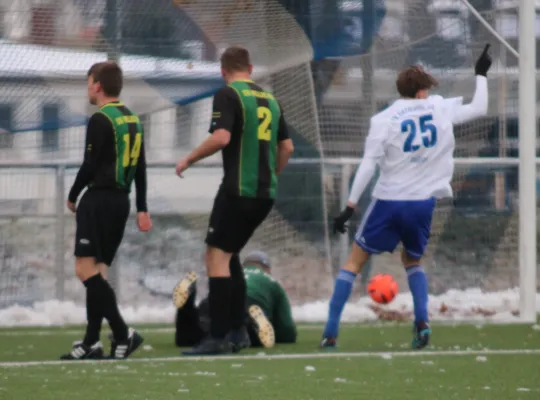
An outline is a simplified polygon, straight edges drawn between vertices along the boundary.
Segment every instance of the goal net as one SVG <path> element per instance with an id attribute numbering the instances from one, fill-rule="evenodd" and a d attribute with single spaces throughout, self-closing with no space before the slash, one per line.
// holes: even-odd
<path id="1" fill-rule="evenodd" d="M 172 320 L 171 289 L 185 273 L 194 269 L 201 277 L 199 296 L 205 296 L 204 242 L 210 209 L 222 175 L 219 154 L 187 172 L 183 181 L 174 176 L 174 162 L 206 138 L 211 110 L 211 96 L 221 85 L 218 56 L 227 45 L 242 44 L 250 50 L 257 82 L 273 91 L 281 103 L 296 147 L 295 157 L 281 177 L 279 195 L 273 212 L 242 253 L 255 249 L 266 251 L 272 259 L 273 273 L 289 293 L 297 320 L 324 320 L 334 274 L 347 253 L 353 232 L 345 239 L 332 236 L 328 222 L 340 209 L 362 152 L 370 116 L 395 99 L 394 76 L 401 67 L 420 62 L 441 79 L 440 95 L 472 97 L 474 89 L 473 62 L 486 42 L 491 42 L 495 61 L 489 76 L 490 104 L 488 117 L 456 127 L 458 163 L 454 181 L 455 201 L 440 202 L 433 225 L 433 234 L 424 265 L 429 274 L 433 317 L 446 319 L 511 318 L 518 309 L 519 280 L 516 143 L 517 137 L 517 61 L 460 3 L 433 1 L 374 1 L 298 2 L 281 0 L 179 0 L 17 1 L 4 6 L 4 36 L 0 69 L 3 80 L 0 109 L 0 215 L 0 267 L 3 279 L 0 288 L 0 324 L 84 322 L 82 287 L 73 274 L 74 218 L 63 207 L 83 153 L 85 120 L 93 110 L 87 103 L 85 88 L 86 71 L 92 63 L 116 57 L 125 71 L 125 85 L 122 100 L 144 119 L 149 164 L 149 206 L 155 223 L 152 234 L 140 234 L 131 220 L 111 274 L 128 320 L 145 322 Z M 361 280 L 381 271 L 397 277 L 402 293 L 388 308 L 374 308 L 363 295 L 363 284 L 356 284 L 355 297 L 345 311 L 345 319 L 408 318 L 411 308 L 406 279 L 397 254 L 375 257 Z M 516 9 L 480 11 L 493 27 L 515 45 Z M 366 206 L 369 193 L 361 200 L 361 208 Z M 486 157 L 498 157 L 497 163 L 486 161 Z"/>
<path id="2" fill-rule="evenodd" d="M 463 96 L 465 103 L 471 100 L 475 88 L 474 63 L 487 42 L 491 44 L 494 62 L 489 74 L 489 110 L 487 116 L 455 127 L 456 145 L 456 167 L 452 184 L 455 196 L 453 200 L 439 201 L 433 224 L 429 248 L 422 263 L 430 278 L 431 315 L 444 319 L 511 319 L 519 316 L 520 278 L 518 244 L 519 240 L 518 133 L 518 87 L 519 81 L 518 60 L 482 22 L 486 22 L 517 50 L 518 11 L 515 5 L 477 10 L 484 20 L 480 22 L 461 1 L 413 1 L 409 2 L 385 2 L 386 12 L 381 20 L 380 30 L 369 52 L 360 56 L 344 58 L 328 96 L 323 100 L 320 118 L 324 152 L 327 163 L 332 157 L 340 165 L 349 164 L 342 157 L 361 157 L 370 116 L 386 107 L 395 95 L 395 74 L 400 68 L 412 64 L 421 64 L 441 81 L 436 92 L 446 97 Z M 401 289 L 408 291 L 407 276 L 401 265 L 399 252 L 373 257 L 370 273 L 389 273 L 397 277 Z M 392 310 L 399 313 L 388 313 L 386 308 L 375 309 L 380 317 L 401 318 L 412 310 L 398 299 Z M 349 311 L 351 318 L 357 317 L 368 300 L 361 298 Z M 344 172 L 347 180 L 354 172 L 354 168 Z M 368 192 L 363 199 L 364 210 L 369 202 Z M 375 6 L 373 16 L 383 11 Z M 343 196 L 333 195 L 334 203 Z M 341 253 L 348 249 L 342 242 Z M 371 275 L 366 271 L 364 280 Z"/>
<path id="3" fill-rule="evenodd" d="M 3 281 L 0 287 L 0 307 L 29 306 L 38 301 L 41 307 L 55 307 L 55 311 L 42 313 L 53 322 L 84 320 L 84 314 L 51 305 L 50 300 L 72 301 L 83 305 L 84 292 L 73 273 L 73 247 L 74 219 L 64 209 L 64 197 L 74 178 L 84 147 L 84 118 L 93 111 L 87 104 L 85 89 L 86 71 L 92 63 L 116 57 L 124 70 L 125 82 L 122 100 L 142 117 L 145 127 L 148 160 L 149 206 L 154 222 L 153 232 L 147 235 L 140 234 L 131 220 L 111 274 L 118 290 L 121 305 L 128 308 L 128 318 L 145 321 L 172 320 L 171 293 L 175 284 L 187 271 L 196 270 L 201 277 L 200 296 L 206 295 L 204 240 L 213 199 L 222 175 L 219 155 L 189 170 L 182 181 L 174 175 L 175 161 L 207 136 L 211 112 L 211 96 L 222 84 L 218 61 L 220 53 L 227 45 L 240 44 L 250 49 L 257 82 L 271 89 L 280 100 L 299 154 L 316 161 L 311 164 L 290 166 L 282 179 L 283 192 L 270 216 L 249 244 L 249 248 L 268 252 L 279 277 L 295 302 L 314 300 L 327 294 L 331 283 L 329 246 L 322 186 L 321 146 L 310 66 L 313 54 L 311 43 L 293 15 L 277 1 L 164 1 L 85 1 L 16 2 L 7 11 L 8 41 L 1 44 L 7 55 L 0 63 L 8 80 L 6 99 L 14 104 L 5 129 L 10 142 L 3 148 L 2 193 L 4 203 L 1 236 Z M 30 323 L 26 308 L 17 315 L 17 308 L 9 318 L 14 323 Z M 76 21 L 72 29 L 58 29 L 61 20 Z"/>

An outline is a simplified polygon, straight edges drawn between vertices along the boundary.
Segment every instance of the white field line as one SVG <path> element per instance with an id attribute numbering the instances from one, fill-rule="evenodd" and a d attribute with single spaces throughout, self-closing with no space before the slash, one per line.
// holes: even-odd
<path id="1" fill-rule="evenodd" d="M 302 360 L 332 358 L 381 358 L 386 359 L 410 357 L 425 357 L 462 356 L 517 355 L 540 355 L 540 349 L 507 349 L 505 350 L 450 351 L 414 351 L 392 352 L 330 352 L 295 354 L 253 355 L 235 355 L 192 357 L 188 356 L 178 357 L 137 358 L 125 360 L 90 360 L 68 361 L 70 360 L 46 361 L 8 362 L 0 362 L 0 368 L 12 368 L 42 366 L 55 366 L 89 364 L 128 363 L 154 363 L 177 362 L 210 361 L 276 360 L 287 360 L 298 359 Z"/>
<path id="2" fill-rule="evenodd" d="M 38 330 L 2 330 L 0 327 L 0 336 L 35 336 L 66 335 L 79 335 L 84 332 L 85 327 L 81 325 L 80 329 L 73 329 L 63 330 L 59 328 L 47 330 L 48 329 Z M 155 334 L 169 334 L 175 332 L 175 328 L 174 327 L 152 328 L 145 328 L 137 329 L 140 333 Z M 297 329 L 302 331 L 315 330 L 321 330 L 325 327 L 322 325 L 297 325 Z M 365 325 L 373 329 L 374 325 Z M 354 326 L 356 327 L 361 328 L 361 326 Z M 386 325 L 389 327 L 393 325 Z"/>
<path id="3" fill-rule="evenodd" d="M 72 335 L 79 335 L 85 331 L 85 327 L 81 325 L 80 329 L 72 329 L 64 330 L 60 328 L 59 329 L 43 330 L 6 330 L 4 331 L 0 330 L 0 337 L 3 336 L 49 336 Z M 136 329 L 141 333 L 174 333 L 176 328 L 172 327 L 173 328 L 160 328 Z"/>
<path id="4" fill-rule="evenodd" d="M 23 325 L 16 330 L 10 327 L 0 327 L 0 337 L 5 336 L 11 337 L 14 336 L 35 336 L 66 335 L 78 335 L 85 330 L 85 326 L 81 324 L 80 328 L 62 329 L 62 326 L 51 326 L 50 328 L 38 329 L 29 326 L 27 330 Z M 449 327 L 458 326 L 475 326 L 479 329 L 488 326 L 498 326 L 512 324 L 521 324 L 535 326 L 529 323 L 525 323 L 518 321 L 507 323 L 508 322 L 491 321 L 487 323 L 480 321 L 437 321 L 437 326 Z M 352 327 L 355 329 L 391 329 L 404 326 L 410 326 L 412 322 L 375 322 L 363 323 L 345 323 L 341 326 L 346 327 Z M 149 328 L 145 328 L 143 323 L 141 329 L 137 328 L 138 332 L 149 334 L 169 334 L 175 332 L 174 323 L 170 323 L 171 327 Z M 302 331 L 323 330 L 324 324 L 301 324 L 297 324 L 297 329 Z"/>

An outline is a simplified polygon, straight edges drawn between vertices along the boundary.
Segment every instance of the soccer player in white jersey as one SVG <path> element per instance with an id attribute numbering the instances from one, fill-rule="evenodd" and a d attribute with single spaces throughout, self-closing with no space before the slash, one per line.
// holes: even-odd
<path id="1" fill-rule="evenodd" d="M 463 106 L 461 97 L 445 99 L 440 96 L 429 96 L 429 91 L 438 82 L 420 66 L 411 66 L 400 72 L 396 81 L 397 89 L 401 97 L 386 109 L 372 117 L 364 151 L 364 156 L 355 177 L 346 208 L 334 221 L 334 232 L 346 232 L 346 223 L 352 216 L 360 196 L 370 181 L 377 165 L 380 169 L 380 176 L 372 194 L 372 201 L 365 213 L 358 228 L 349 258 L 338 274 L 329 307 L 329 315 L 321 343 L 321 347 L 335 347 L 342 310 L 351 293 L 353 282 L 371 255 L 394 251 L 400 241 L 403 245 L 402 261 L 407 273 L 410 290 L 412 294 L 415 314 L 413 348 L 420 349 L 428 345 L 431 332 L 428 322 L 428 284 L 426 275 L 421 266 L 421 260 L 429 239 L 432 218 L 437 198 L 452 197 L 451 181 L 454 167 L 453 155 L 455 144 L 453 125 L 469 121 L 487 115 L 488 103 L 487 72 L 491 65 L 488 43 L 475 65 L 476 89 L 472 102 Z"/>

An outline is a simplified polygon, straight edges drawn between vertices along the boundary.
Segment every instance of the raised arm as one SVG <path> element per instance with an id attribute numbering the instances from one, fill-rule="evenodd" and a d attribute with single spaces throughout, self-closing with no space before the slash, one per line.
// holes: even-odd
<path id="1" fill-rule="evenodd" d="M 476 75 L 476 90 L 471 103 L 459 106 L 454 109 L 452 113 L 452 123 L 457 124 L 464 123 L 486 115 L 488 108 L 488 91 L 487 80 L 486 76 Z"/>
<path id="2" fill-rule="evenodd" d="M 488 94 L 487 73 L 491 66 L 492 61 L 488 52 L 490 45 L 487 44 L 477 61 L 475 66 L 476 84 L 476 89 L 471 103 L 464 105 L 460 105 L 452 110 L 452 124 L 458 124 L 467 122 L 486 115 L 488 108 Z"/>

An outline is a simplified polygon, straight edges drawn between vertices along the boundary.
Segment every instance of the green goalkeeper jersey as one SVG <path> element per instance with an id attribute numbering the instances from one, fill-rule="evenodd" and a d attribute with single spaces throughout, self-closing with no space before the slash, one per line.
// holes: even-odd
<path id="1" fill-rule="evenodd" d="M 274 327 L 276 336 L 276 342 L 281 343 L 291 343 L 296 341 L 296 328 L 292 316 L 291 307 L 287 296 L 284 290 L 278 282 L 270 275 L 266 273 L 261 269 L 255 266 L 245 266 L 244 271 L 246 279 L 247 291 L 247 297 L 250 304 L 256 304 L 260 306 Z"/>

